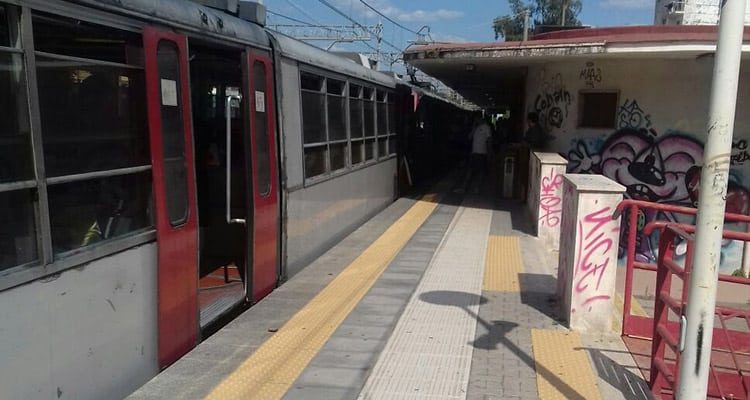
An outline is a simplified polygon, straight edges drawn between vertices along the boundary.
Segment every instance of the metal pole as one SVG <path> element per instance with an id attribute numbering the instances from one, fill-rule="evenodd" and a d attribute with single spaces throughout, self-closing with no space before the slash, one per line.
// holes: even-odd
<path id="1" fill-rule="evenodd" d="M 560 24 L 561 26 L 565 26 L 566 22 L 566 14 L 568 2 L 568 0 L 561 0 L 562 2 L 561 18 L 561 22 Z"/>
<path id="2" fill-rule="evenodd" d="M 524 25 L 523 40 L 524 42 L 528 41 L 529 21 L 529 16 L 530 12 L 528 9 L 524 11 Z"/>
<path id="3" fill-rule="evenodd" d="M 714 321 L 721 243 L 735 114 L 742 49 L 746 0 L 723 0 L 713 75 L 707 132 L 696 225 L 696 236 L 693 269 L 690 279 L 686 315 L 687 321 L 684 348 L 680 361 L 679 380 L 677 400 L 697 400 L 706 398 Z"/>

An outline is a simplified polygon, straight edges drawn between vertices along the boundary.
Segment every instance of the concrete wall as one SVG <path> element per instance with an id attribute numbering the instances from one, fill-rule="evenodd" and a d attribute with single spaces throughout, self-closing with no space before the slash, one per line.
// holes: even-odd
<path id="1" fill-rule="evenodd" d="M 719 0 L 685 0 L 684 13 L 669 13 L 666 6 L 676 0 L 657 0 L 656 3 L 654 25 L 666 24 L 673 25 L 677 24 L 688 25 L 717 25 L 719 18 Z M 745 21 L 746 25 L 750 23 L 750 0 L 746 8 Z"/>
<path id="2" fill-rule="evenodd" d="M 702 164 L 713 57 L 702 57 L 697 59 L 677 60 L 650 60 L 640 59 L 618 60 L 579 60 L 530 67 L 527 79 L 527 111 L 538 111 L 550 133 L 556 137 L 550 144 L 548 151 L 558 152 L 569 160 L 568 171 L 576 173 L 601 173 L 629 188 L 626 197 L 639 198 L 666 203 L 694 206 L 697 199 L 698 168 L 692 168 Z M 748 144 L 750 128 L 750 96 L 744 95 L 750 92 L 750 67 L 744 65 L 742 71 L 728 200 L 728 211 L 750 213 L 750 151 Z M 618 91 L 615 128 L 597 129 L 579 127 L 579 109 L 582 91 L 600 91 L 605 90 Z M 632 163 L 644 160 L 650 154 L 660 155 L 663 162 L 659 167 L 665 178 L 663 183 L 645 180 L 649 177 L 634 175 L 627 167 Z M 722 272 L 731 272 L 740 265 L 742 247 L 736 243 L 728 243 L 724 246 Z M 656 240 L 643 239 L 637 245 L 642 262 L 655 259 Z M 673 218 L 686 222 L 693 222 L 673 215 L 644 215 L 645 220 Z"/>
<path id="3" fill-rule="evenodd" d="M 156 244 L 151 243 L 85 265 L 46 279 L 40 280 L 0 293 L 0 395 L 1 399 L 121 399 L 158 373 L 157 353 Z"/>

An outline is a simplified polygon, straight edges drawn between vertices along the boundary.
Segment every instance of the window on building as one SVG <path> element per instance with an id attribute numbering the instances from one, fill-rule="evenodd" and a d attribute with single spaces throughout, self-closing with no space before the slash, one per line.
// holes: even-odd
<path id="1" fill-rule="evenodd" d="M 151 191 L 149 143 L 145 106 L 146 102 L 141 35 L 77 20 L 35 12 L 32 16 L 41 136 L 48 195 L 52 247 L 55 253 L 67 252 L 146 228 L 151 225 L 148 209 Z M 163 121 L 164 129 L 168 130 L 171 121 Z M 165 142 L 165 148 L 173 148 Z"/>
<path id="2" fill-rule="evenodd" d="M 618 92 L 611 91 L 605 92 L 579 92 L 579 127 L 588 128 L 615 128 L 618 99 Z"/>

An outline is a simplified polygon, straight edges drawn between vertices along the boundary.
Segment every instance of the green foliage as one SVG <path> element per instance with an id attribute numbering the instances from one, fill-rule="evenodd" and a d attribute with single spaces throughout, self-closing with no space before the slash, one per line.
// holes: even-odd
<path id="1" fill-rule="evenodd" d="M 732 272 L 732 276 L 737 277 L 748 278 L 748 276 L 745 276 L 745 274 L 742 268 L 739 268 Z"/>
<path id="2" fill-rule="evenodd" d="M 508 0 L 511 14 L 495 18 L 493 22 L 493 27 L 496 39 L 502 37 L 507 41 L 517 41 L 522 40 L 523 36 L 524 22 L 524 12 L 528 9 L 530 13 L 529 22 L 529 32 L 533 31 L 534 27 L 538 25 L 559 25 L 562 17 L 563 3 L 566 3 L 567 7 L 565 18 L 565 26 L 580 26 L 581 22 L 577 19 L 582 9 L 582 0 L 534 0 L 530 3 L 526 3 L 522 0 Z"/>

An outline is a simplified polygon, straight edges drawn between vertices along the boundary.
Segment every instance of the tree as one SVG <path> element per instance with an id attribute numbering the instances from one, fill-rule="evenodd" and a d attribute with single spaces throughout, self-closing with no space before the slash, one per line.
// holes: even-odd
<path id="1" fill-rule="evenodd" d="M 577 19 L 582 9 L 582 0 L 535 0 L 531 3 L 524 3 L 523 0 L 508 0 L 511 14 L 495 18 L 493 22 L 493 27 L 496 39 L 502 37 L 507 41 L 517 41 L 522 40 L 524 27 L 524 14 L 528 9 L 529 13 L 529 31 L 533 30 L 536 25 L 560 25 L 564 8 L 565 12 L 565 26 L 580 26 L 581 22 Z"/>

